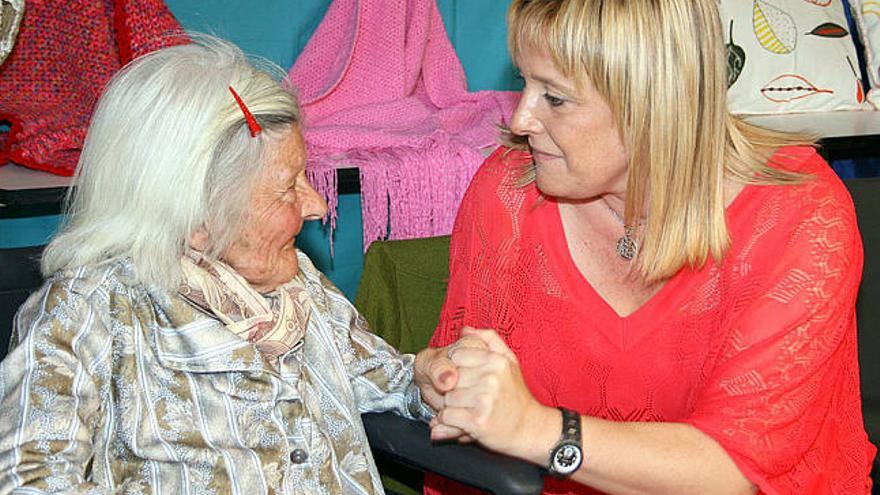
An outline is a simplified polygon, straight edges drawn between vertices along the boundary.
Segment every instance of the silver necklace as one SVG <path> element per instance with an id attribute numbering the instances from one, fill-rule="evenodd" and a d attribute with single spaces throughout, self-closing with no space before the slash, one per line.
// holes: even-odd
<path id="1" fill-rule="evenodd" d="M 630 261 L 636 256 L 639 246 L 633 236 L 635 232 L 635 228 L 631 226 L 627 226 L 623 218 L 613 209 L 606 204 L 606 206 L 613 215 L 624 227 L 624 235 L 618 239 L 616 245 L 616 251 L 619 256 L 625 260 Z"/>

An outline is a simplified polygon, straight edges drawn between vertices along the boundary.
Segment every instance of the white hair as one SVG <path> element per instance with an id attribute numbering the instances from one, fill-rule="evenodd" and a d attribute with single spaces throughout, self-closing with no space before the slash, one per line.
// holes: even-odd
<path id="1" fill-rule="evenodd" d="M 201 228 L 208 232 L 211 243 L 206 254 L 215 259 L 238 237 L 246 217 L 252 189 L 264 166 L 267 150 L 288 129 L 300 121 L 300 110 L 294 92 L 286 80 L 281 83 L 267 71 L 284 72 L 268 64 L 259 71 L 238 48 L 227 42 L 201 34 L 190 43 L 167 48 L 137 58 L 113 77 L 99 100 L 89 128 L 68 202 L 65 224 L 43 252 L 42 271 L 46 277 L 57 271 L 129 257 L 139 278 L 147 284 L 168 289 L 176 288 L 180 277 L 179 260 L 192 234 Z M 252 138 L 242 111 L 228 87 L 232 86 L 262 126 L 263 132 Z"/>

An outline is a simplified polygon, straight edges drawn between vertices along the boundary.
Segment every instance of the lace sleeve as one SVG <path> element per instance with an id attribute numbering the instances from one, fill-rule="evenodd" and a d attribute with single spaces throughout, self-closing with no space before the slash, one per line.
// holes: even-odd
<path id="1" fill-rule="evenodd" d="M 475 315 L 476 309 L 486 307 L 483 300 L 494 293 L 487 285 L 491 283 L 479 261 L 489 259 L 487 243 L 491 242 L 486 233 L 489 227 L 498 228 L 487 224 L 502 217 L 496 197 L 501 177 L 505 171 L 504 148 L 499 148 L 488 158 L 475 175 L 463 198 L 454 224 L 450 243 L 449 266 L 449 278 L 446 297 L 437 326 L 429 345 L 435 347 L 449 345 L 460 337 L 462 327 L 466 324 L 481 326 L 473 318 L 481 319 L 481 315 Z"/>
<path id="2" fill-rule="evenodd" d="M 463 207 L 460 211 L 454 227 L 450 243 L 449 276 L 446 298 L 441 311 L 439 321 L 435 331 L 429 343 L 429 347 L 440 347 L 452 344 L 460 337 L 467 298 L 467 287 L 469 283 L 471 242 L 471 229 L 461 223 L 468 222 L 467 216 L 462 214 L 464 210 L 464 201 Z"/>
<path id="3" fill-rule="evenodd" d="M 854 306 L 861 274 L 863 256 L 852 205 L 846 193 L 818 185 L 804 188 L 807 199 L 792 200 L 787 207 L 798 212 L 798 221 L 773 225 L 776 232 L 735 261 L 748 293 L 739 295 L 730 316 L 729 331 L 708 376 L 692 416 L 686 421 L 720 442 L 745 475 L 766 493 L 867 493 L 868 467 L 875 451 L 867 441 L 861 417 Z"/>

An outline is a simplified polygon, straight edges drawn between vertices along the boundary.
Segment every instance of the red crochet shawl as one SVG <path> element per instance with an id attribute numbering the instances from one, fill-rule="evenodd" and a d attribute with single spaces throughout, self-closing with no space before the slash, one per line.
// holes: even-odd
<path id="1" fill-rule="evenodd" d="M 0 69 L 0 122 L 6 121 L 10 126 L 10 133 L 0 133 L 0 166 L 9 161 L 32 168 L 66 176 L 73 175 L 79 156 L 94 105 L 105 84 L 116 71 L 135 57 L 163 47 L 184 42 L 181 27 L 161 0 L 28 0 L 15 47 Z"/>

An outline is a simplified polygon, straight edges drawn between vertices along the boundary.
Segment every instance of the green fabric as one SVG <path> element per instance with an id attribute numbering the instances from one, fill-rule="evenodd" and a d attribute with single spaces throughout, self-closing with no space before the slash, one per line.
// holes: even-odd
<path id="1" fill-rule="evenodd" d="M 363 272 L 354 305 L 369 322 L 371 330 L 389 343 L 404 352 L 416 352 L 426 347 L 438 321 L 441 308 L 445 298 L 448 274 L 449 236 L 396 241 L 373 242 L 365 255 Z M 421 495 L 421 473 L 417 473 L 403 465 L 377 458 L 384 486 L 388 492 L 403 495 Z"/>
<path id="2" fill-rule="evenodd" d="M 390 463 L 386 466 L 381 466 L 380 470 L 383 486 L 387 494 L 404 495 L 422 495 L 423 476 L 421 472 L 413 474 L 409 469 L 400 464 L 392 464 Z"/>
<path id="3" fill-rule="evenodd" d="M 364 262 L 364 268 L 355 304 L 370 324 L 371 329 L 389 343 L 404 352 L 416 352 L 426 347 L 438 321 L 441 308 L 445 298 L 448 273 L 449 236 L 397 241 L 373 242 L 367 252 Z"/>

